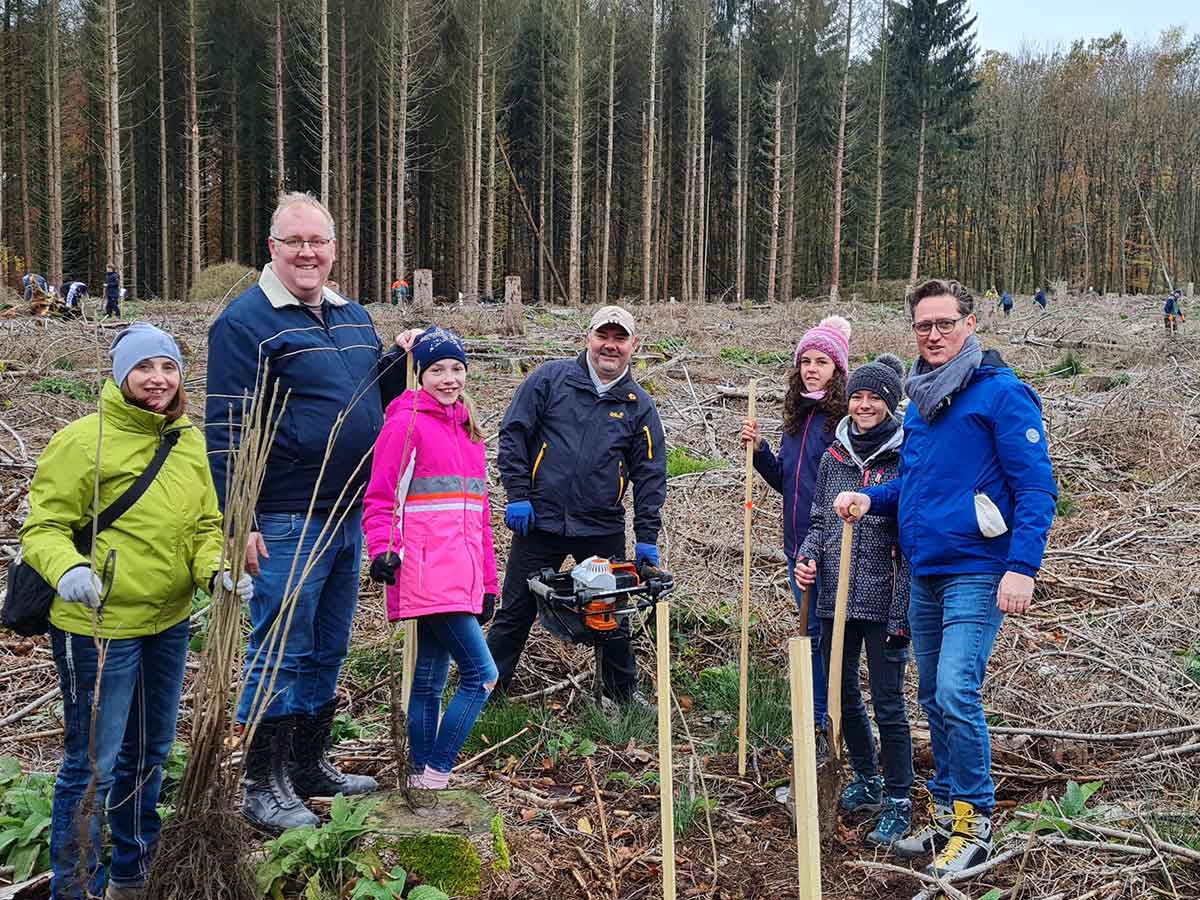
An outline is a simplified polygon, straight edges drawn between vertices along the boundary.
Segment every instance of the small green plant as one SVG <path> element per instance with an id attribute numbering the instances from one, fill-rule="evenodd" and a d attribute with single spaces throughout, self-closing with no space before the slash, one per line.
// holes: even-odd
<path id="1" fill-rule="evenodd" d="M 765 351 L 754 354 L 754 360 L 756 364 L 764 366 L 780 366 L 791 365 L 792 358 L 790 353 L 783 351 Z"/>
<path id="2" fill-rule="evenodd" d="M 1047 373 L 1048 375 L 1067 378 L 1083 374 L 1086 370 L 1083 361 L 1072 351 L 1067 351 L 1054 365 Z"/>
<path id="3" fill-rule="evenodd" d="M 557 767 L 564 759 L 571 757 L 585 758 L 594 755 L 598 749 L 598 745 L 588 737 L 581 737 L 569 728 L 565 728 L 553 734 L 547 739 L 546 746 L 547 754 L 551 762 Z"/>
<path id="4" fill-rule="evenodd" d="M 64 376 L 48 376 L 37 380 L 30 387 L 35 392 L 45 394 L 66 396 L 81 402 L 89 402 L 95 399 L 95 395 L 91 385 L 81 379 Z"/>
<path id="5" fill-rule="evenodd" d="M 345 740 L 375 737 L 377 732 L 376 728 L 358 721 L 345 712 L 337 715 L 334 719 L 331 730 L 332 742 L 336 744 Z"/>
<path id="6" fill-rule="evenodd" d="M 1180 656 L 1182 657 L 1183 669 L 1186 676 L 1198 685 L 1200 685 L 1200 643 L 1180 652 Z"/>
<path id="7" fill-rule="evenodd" d="M 681 352 L 686 348 L 686 341 L 680 337 L 669 336 L 650 343 L 645 348 L 651 351 L 669 357 L 675 356 Z"/>
<path id="8" fill-rule="evenodd" d="M 431 885 L 417 885 L 410 888 L 407 894 L 404 893 L 409 880 L 407 871 L 397 865 L 387 872 L 382 872 L 372 865 L 357 861 L 354 866 L 361 873 L 348 900 L 393 900 L 402 896 L 410 900 L 449 900 L 448 895 L 440 889 Z"/>
<path id="9" fill-rule="evenodd" d="M 289 883 L 315 897 L 322 889 L 322 885 L 341 885 L 355 865 L 350 852 L 358 840 L 372 829 L 365 821 L 376 806 L 377 802 L 363 801 L 353 804 L 340 794 L 332 801 L 330 822 L 320 826 L 305 826 L 291 829 L 265 844 L 266 857 L 256 870 L 256 880 L 261 896 L 269 896 Z"/>
<path id="10" fill-rule="evenodd" d="M 163 764 L 161 796 L 161 803 L 168 805 L 172 804 L 181 782 L 188 762 L 189 754 L 188 748 L 180 742 L 174 741 Z"/>
<path id="11" fill-rule="evenodd" d="M 1076 504 L 1072 497 L 1064 491 L 1060 491 L 1059 495 L 1056 501 L 1056 516 L 1061 518 L 1071 516 L 1076 510 Z"/>
<path id="12" fill-rule="evenodd" d="M 368 687 L 375 684 L 388 673 L 389 665 L 388 645 L 384 643 L 371 646 L 355 647 L 350 650 L 345 663 L 344 670 L 352 682 L 358 687 Z"/>
<path id="13" fill-rule="evenodd" d="M 0 757 L 0 862 L 12 868 L 12 878 L 15 883 L 26 880 L 32 875 L 50 868 L 49 837 L 54 779 L 51 775 L 42 773 L 22 774 L 20 764 L 13 756 Z"/>
<path id="14" fill-rule="evenodd" d="M 51 363 L 51 368 L 67 371 L 73 371 L 75 368 L 74 360 L 66 356 L 55 358 L 55 360 Z"/>
<path id="15" fill-rule="evenodd" d="M 500 814 L 496 814 L 490 821 L 490 829 L 492 837 L 493 869 L 499 871 L 508 871 L 512 868 L 511 857 L 504 831 L 503 818 Z"/>
<path id="16" fill-rule="evenodd" d="M 731 346 L 720 350 L 718 356 L 722 361 L 733 364 L 745 364 L 750 362 L 753 357 L 752 351 L 746 348 Z"/>
<path id="17" fill-rule="evenodd" d="M 1103 787 L 1103 781 L 1089 782 L 1081 785 L 1074 781 L 1068 781 L 1063 797 L 1057 800 L 1052 798 L 1020 806 L 1022 811 L 1035 815 L 1036 819 L 1019 819 L 1009 823 L 1003 830 L 1005 834 L 1017 832 L 1031 832 L 1044 833 L 1054 831 L 1069 834 L 1074 828 L 1069 820 L 1085 821 L 1092 817 L 1092 811 L 1086 806 L 1091 797 Z"/>
<path id="18" fill-rule="evenodd" d="M 750 740 L 760 746 L 778 746 L 790 739 L 791 729 L 791 711 L 789 685 L 786 677 L 766 665 L 752 664 L 748 676 L 748 732 Z M 696 700 L 707 709 L 734 717 L 738 709 L 739 676 L 735 666 L 727 665 L 701 670 Z M 738 741 L 732 723 L 717 735 L 717 749 L 723 751 L 733 749 Z"/>
<path id="19" fill-rule="evenodd" d="M 579 725 L 579 732 L 582 738 L 615 746 L 627 746 L 631 740 L 640 745 L 653 743 L 657 736 L 657 718 L 655 710 L 636 703 L 620 704 L 615 715 L 607 715 L 602 708 L 594 703 L 589 703 L 583 708 Z"/>
<path id="20" fill-rule="evenodd" d="M 701 472 L 723 467 L 725 464 L 723 459 L 700 456 L 694 456 L 682 447 L 673 447 L 668 451 L 667 470 L 669 478 L 692 473 Z"/>
<path id="21" fill-rule="evenodd" d="M 717 803 L 710 798 L 706 800 L 703 796 L 682 792 L 676 794 L 673 799 L 675 833 L 677 837 L 685 837 L 698 823 L 706 821 L 706 813 L 710 813 L 716 809 Z"/>

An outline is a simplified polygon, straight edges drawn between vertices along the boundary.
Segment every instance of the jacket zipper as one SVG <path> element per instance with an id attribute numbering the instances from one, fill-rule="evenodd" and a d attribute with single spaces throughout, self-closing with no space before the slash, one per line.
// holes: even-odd
<path id="1" fill-rule="evenodd" d="M 531 488 L 535 481 L 538 469 L 543 459 L 548 443 L 544 441 L 535 459 L 531 473 Z"/>
<path id="2" fill-rule="evenodd" d="M 643 426 L 643 433 L 644 431 L 647 447 L 647 460 L 653 460 L 653 447 L 651 435 L 648 426 Z"/>
<path id="3" fill-rule="evenodd" d="M 625 487 L 625 480 L 623 474 L 623 460 L 618 460 L 618 488 L 617 503 L 619 504 L 622 500 Z"/>
<path id="4" fill-rule="evenodd" d="M 798 495 L 799 477 L 800 469 L 804 456 L 808 431 L 813 415 L 811 409 L 806 419 L 799 450 L 793 480 L 793 500 L 792 523 L 793 537 L 796 538 Z"/>

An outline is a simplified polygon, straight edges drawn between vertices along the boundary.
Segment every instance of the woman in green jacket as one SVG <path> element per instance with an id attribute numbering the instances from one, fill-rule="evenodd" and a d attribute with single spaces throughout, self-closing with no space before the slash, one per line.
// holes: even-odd
<path id="1" fill-rule="evenodd" d="M 186 418 L 181 355 L 174 338 L 149 324 L 138 323 L 120 333 L 112 343 L 113 379 L 103 384 L 99 412 L 78 419 L 55 434 L 40 457 L 29 493 L 31 512 L 21 532 L 24 559 L 58 590 L 50 611 L 50 637 L 63 695 L 64 758 L 56 780 L 51 827 L 52 900 L 103 895 L 114 900 L 139 896 L 161 826 L 157 811 L 163 763 L 174 739 L 186 659 L 191 601 L 196 588 L 211 590 L 220 565 L 222 544 L 221 518 L 201 434 Z M 90 535 L 93 517 L 120 497 L 147 468 L 163 440 L 175 443 L 146 492 L 108 528 L 97 534 L 90 558 L 76 548 L 75 535 Z M 101 813 L 106 810 L 113 843 L 108 872 L 98 861 Z M 247 599 L 253 591 L 249 575 L 234 582 L 226 571 L 223 586 Z M 90 815 L 90 840 L 81 848 L 78 816 Z M 94 780 L 94 804 L 88 812 L 80 809 Z M 94 769 L 88 747 L 94 720 Z"/>

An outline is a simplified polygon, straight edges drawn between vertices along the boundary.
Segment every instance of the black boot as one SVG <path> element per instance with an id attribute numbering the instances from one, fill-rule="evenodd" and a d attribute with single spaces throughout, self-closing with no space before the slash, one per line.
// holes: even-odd
<path id="1" fill-rule="evenodd" d="M 293 732 L 293 717 L 283 717 L 261 721 L 255 731 L 252 743 L 246 753 L 242 813 L 255 827 L 272 834 L 279 834 L 290 828 L 306 825 L 318 825 L 319 819 L 303 803 L 293 787 L 288 771 Z"/>
<path id="2" fill-rule="evenodd" d="M 333 796 L 339 793 L 345 796 L 375 792 L 380 789 L 378 783 L 371 777 L 344 773 L 335 768 L 326 758 L 325 753 L 332 743 L 331 730 L 337 701 L 332 700 L 312 716 L 297 715 L 293 741 L 291 777 L 297 793 L 304 798 L 316 796 Z"/>

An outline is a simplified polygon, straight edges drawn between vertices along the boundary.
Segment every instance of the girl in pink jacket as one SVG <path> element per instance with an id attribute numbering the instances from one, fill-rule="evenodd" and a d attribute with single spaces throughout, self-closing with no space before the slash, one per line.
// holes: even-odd
<path id="1" fill-rule="evenodd" d="M 468 365 L 463 344 L 455 334 L 435 326 L 421 333 L 411 349 L 420 388 L 405 392 L 390 403 L 374 453 L 371 475 L 364 499 L 363 526 L 371 562 L 370 578 L 385 585 L 389 620 L 417 618 L 418 650 L 408 715 L 412 770 L 410 787 L 444 789 L 455 760 L 497 680 L 497 671 L 480 626 L 492 616 L 498 589 L 487 490 L 485 448 L 464 393 Z M 440 703 L 452 657 L 459 668 L 459 686 L 439 724 Z"/>

